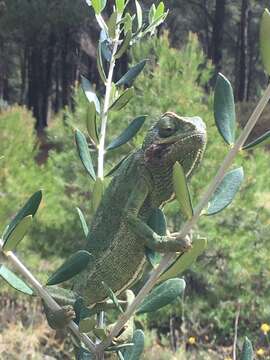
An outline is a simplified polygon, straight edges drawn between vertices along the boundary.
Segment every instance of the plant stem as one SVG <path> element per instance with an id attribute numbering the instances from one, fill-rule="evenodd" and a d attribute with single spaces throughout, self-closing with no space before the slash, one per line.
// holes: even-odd
<path id="1" fill-rule="evenodd" d="M 32 274 L 22 263 L 12 251 L 5 252 L 3 250 L 2 252 L 10 261 L 22 275 L 26 278 L 28 282 L 35 291 L 44 301 L 50 309 L 55 310 L 60 310 L 61 308 L 57 303 Z M 96 349 L 94 342 L 84 333 L 80 333 L 77 324 L 73 321 L 71 321 L 68 326 L 72 333 L 82 341 L 89 350 L 95 353 Z M 2 250 L 3 242 L 0 238 L 0 250 Z"/>
<path id="2" fill-rule="evenodd" d="M 207 205 L 212 195 L 222 180 L 226 172 L 231 165 L 237 154 L 245 142 L 268 102 L 270 98 L 270 86 L 269 84 L 266 90 L 248 121 L 232 149 L 229 152 L 223 161 L 216 175 L 212 181 L 209 187 L 196 208 L 193 217 L 189 221 L 185 223 L 182 230 L 179 234 L 179 237 L 183 238 L 187 235 L 197 222 L 202 211 Z M 140 291 L 132 303 L 116 323 L 108 337 L 101 343 L 97 346 L 98 350 L 107 348 L 114 337 L 116 337 L 122 328 L 154 286 L 159 277 L 174 260 L 176 255 L 173 253 L 167 253 L 162 259 L 159 265 L 152 273 L 149 279 Z"/>

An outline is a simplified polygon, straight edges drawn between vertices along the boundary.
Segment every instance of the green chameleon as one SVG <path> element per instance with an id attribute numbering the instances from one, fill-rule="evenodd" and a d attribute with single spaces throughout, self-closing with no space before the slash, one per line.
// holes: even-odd
<path id="1" fill-rule="evenodd" d="M 105 282 L 114 292 L 117 296 L 129 289 L 142 277 L 147 262 L 145 252 L 147 248 L 159 253 L 178 252 L 185 252 L 192 246 L 189 238 L 182 239 L 173 234 L 159 235 L 150 228 L 147 223 L 151 215 L 156 209 L 160 208 L 174 196 L 172 177 L 173 166 L 177 160 L 182 166 L 188 179 L 195 169 L 200 164 L 206 143 L 206 130 L 204 122 L 198 117 L 180 117 L 171 112 L 167 112 L 149 129 L 141 148 L 130 154 L 117 171 L 108 187 L 96 212 L 89 230 L 86 248 L 93 256 L 86 269 L 74 278 L 73 294 L 71 301 L 62 299 L 61 304 L 73 304 L 78 297 L 83 301 L 85 307 L 93 314 L 105 307 L 108 294 L 101 282 Z M 49 324 L 55 328 L 64 326 L 76 315 L 69 305 L 56 312 L 46 311 Z"/>

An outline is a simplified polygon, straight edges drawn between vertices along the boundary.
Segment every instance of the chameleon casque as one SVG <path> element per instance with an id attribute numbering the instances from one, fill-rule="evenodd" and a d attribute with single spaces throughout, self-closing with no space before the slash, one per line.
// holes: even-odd
<path id="1" fill-rule="evenodd" d="M 171 234 L 161 236 L 154 232 L 146 223 L 155 209 L 160 208 L 174 196 L 172 177 L 173 166 L 177 160 L 182 166 L 188 179 L 201 161 L 206 143 L 206 128 L 204 122 L 198 117 L 181 117 L 171 112 L 166 112 L 148 131 L 141 148 L 131 153 L 116 172 L 111 182 L 107 188 L 92 221 L 89 231 L 86 248 L 93 256 L 93 261 L 88 264 L 87 268 L 74 278 L 74 285 L 73 289 L 75 296 L 83 299 L 84 305 L 92 310 L 106 300 L 107 294 L 102 282 L 103 280 L 118 296 L 140 279 L 145 269 L 146 261 L 145 251 L 146 247 L 161 253 L 174 252 L 184 252 L 191 246 L 189 238 L 181 239 Z M 54 321 L 59 315 L 47 310 L 47 317 L 52 327 L 57 327 Z M 71 308 L 65 310 L 66 321 L 75 316 Z"/>

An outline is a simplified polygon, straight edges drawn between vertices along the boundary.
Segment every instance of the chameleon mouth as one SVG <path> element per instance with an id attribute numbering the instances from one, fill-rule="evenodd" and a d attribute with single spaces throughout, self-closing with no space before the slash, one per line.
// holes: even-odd
<path id="1" fill-rule="evenodd" d="M 145 157 L 146 161 L 161 160 L 164 156 L 169 151 L 171 143 L 157 143 L 155 144 L 153 144 L 148 147 L 145 152 Z"/>

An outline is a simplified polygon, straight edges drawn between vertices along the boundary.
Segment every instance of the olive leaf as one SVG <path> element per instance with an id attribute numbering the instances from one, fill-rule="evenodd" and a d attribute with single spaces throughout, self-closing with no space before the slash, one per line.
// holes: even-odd
<path id="1" fill-rule="evenodd" d="M 162 16 L 163 16 L 165 11 L 165 7 L 163 2 L 160 2 L 156 9 L 153 20 L 154 20 L 154 21 L 158 19 Z"/>
<path id="2" fill-rule="evenodd" d="M 186 284 L 183 279 L 175 278 L 171 278 L 173 279 L 169 279 L 153 289 L 150 294 L 146 296 L 141 305 L 137 311 L 137 314 L 139 314 L 157 311 L 159 309 L 171 303 L 183 294 Z"/>
<path id="3" fill-rule="evenodd" d="M 121 45 L 115 55 L 115 58 L 118 59 L 125 53 L 129 46 L 132 36 L 132 32 L 129 30 L 126 34 L 124 39 Z"/>
<path id="4" fill-rule="evenodd" d="M 123 313 L 123 310 L 120 304 L 119 303 L 117 298 L 112 289 L 103 281 L 102 280 L 102 284 L 107 293 L 108 297 L 111 299 L 115 306 L 119 311 L 121 313 Z"/>
<path id="5" fill-rule="evenodd" d="M 75 130 L 75 139 L 78 153 L 82 163 L 85 169 L 89 175 L 93 180 L 96 180 L 96 177 L 91 158 L 86 139 L 84 135 L 80 130 L 76 129 Z"/>
<path id="6" fill-rule="evenodd" d="M 243 345 L 242 351 L 241 353 L 240 360 L 253 360 L 254 358 L 253 349 L 251 341 L 246 337 L 245 338 Z"/>
<path id="7" fill-rule="evenodd" d="M 114 345 L 110 346 L 105 349 L 105 351 L 110 352 L 116 352 L 114 351 L 124 350 L 128 348 L 132 348 L 134 345 L 134 343 L 123 343 L 125 344 Z"/>
<path id="8" fill-rule="evenodd" d="M 84 216 L 80 208 L 78 207 L 76 207 L 82 227 L 85 237 L 87 238 L 88 232 L 89 234 L 89 229 Z"/>
<path id="9" fill-rule="evenodd" d="M 235 118 L 235 106 L 232 86 L 227 78 L 219 72 L 217 79 L 214 94 L 214 112 L 215 122 L 218 129 L 225 142 L 230 145 L 234 144 L 235 138 L 236 121 Z"/>
<path id="10" fill-rule="evenodd" d="M 202 238 L 196 240 L 193 244 L 192 248 L 187 252 L 180 255 L 175 261 L 160 277 L 158 281 L 158 283 L 162 282 L 180 275 L 182 273 L 187 269 L 196 261 L 197 257 L 201 255 L 204 251 L 207 245 L 207 243 L 206 239 Z"/>
<path id="11" fill-rule="evenodd" d="M 141 6 L 137 0 L 135 0 L 136 11 L 137 17 L 137 22 L 138 26 L 137 31 L 138 31 L 142 28 L 143 22 L 142 10 Z"/>
<path id="12" fill-rule="evenodd" d="M 93 102 L 94 102 L 96 110 L 97 113 L 100 114 L 100 103 L 97 96 L 94 91 L 88 79 L 87 79 L 83 76 L 81 76 L 81 85 L 85 95 L 90 103 Z"/>
<path id="13" fill-rule="evenodd" d="M 181 212 L 182 210 L 183 215 L 189 219 L 193 216 L 193 211 L 189 190 L 187 184 L 186 178 L 182 167 L 179 162 L 176 162 L 173 168 L 173 184 L 176 197 L 180 206 Z"/>
<path id="14" fill-rule="evenodd" d="M 88 105 L 87 109 L 86 120 L 86 126 L 88 134 L 92 142 L 96 144 L 98 143 L 98 138 L 96 122 L 96 110 L 94 102 L 90 102 Z"/>
<path id="15" fill-rule="evenodd" d="M 125 6 L 125 0 L 117 0 L 115 1 L 116 5 L 116 8 L 118 13 L 121 14 L 123 13 Z"/>
<path id="16" fill-rule="evenodd" d="M 110 110 L 117 111 L 121 110 L 131 99 L 134 95 L 134 88 L 132 87 L 127 89 L 113 102 L 114 103 L 110 106 Z"/>
<path id="17" fill-rule="evenodd" d="M 132 342 L 134 344 L 131 348 L 124 350 L 124 355 L 123 359 L 126 360 L 140 360 L 143 353 L 144 348 L 145 338 L 143 331 L 139 329 L 135 330 L 133 335 Z"/>
<path id="18" fill-rule="evenodd" d="M 91 317 L 86 317 L 80 320 L 79 323 L 79 331 L 85 333 L 87 333 L 94 329 L 94 328 L 96 325 L 96 321 L 94 317 L 93 316 Z"/>
<path id="19" fill-rule="evenodd" d="M 135 16 L 132 16 L 128 13 L 126 13 L 123 24 L 124 26 L 124 32 L 125 36 L 128 32 L 131 32 L 132 35 L 132 25 L 134 17 Z"/>
<path id="20" fill-rule="evenodd" d="M 0 277 L 2 277 L 10 286 L 19 291 L 25 294 L 29 295 L 33 295 L 33 290 L 22 280 L 5 266 L 4 265 L 0 265 Z"/>
<path id="21" fill-rule="evenodd" d="M 33 218 L 35 215 L 42 199 L 42 191 L 40 190 L 36 192 L 27 200 L 27 201 L 24 205 L 19 211 L 8 226 L 6 227 L 2 236 L 3 240 L 5 241 L 10 235 L 20 221 L 25 217 L 31 214 Z"/>
<path id="22" fill-rule="evenodd" d="M 126 143 L 134 137 L 143 125 L 146 118 L 146 115 L 142 115 L 134 119 L 122 133 L 108 145 L 106 151 L 110 150 L 115 149 Z"/>
<path id="23" fill-rule="evenodd" d="M 268 142 L 269 142 L 270 138 L 270 131 L 267 131 L 266 133 L 249 143 L 243 146 L 242 149 L 245 150 L 250 149 L 256 147 L 256 146 L 261 144 L 262 145 Z"/>
<path id="24" fill-rule="evenodd" d="M 261 56 L 265 71 L 270 75 L 270 13 L 268 9 L 265 9 L 261 20 L 260 27 L 260 38 L 259 36 L 260 42 L 260 50 Z"/>
<path id="25" fill-rule="evenodd" d="M 22 239 L 23 239 L 27 232 L 32 222 L 32 215 L 27 215 L 29 216 L 24 217 L 16 226 L 8 237 L 4 242 L 2 249 L 6 252 L 10 251 L 14 251 L 17 246 Z"/>
<path id="26" fill-rule="evenodd" d="M 108 62 L 110 62 L 112 54 L 111 43 L 111 41 L 106 32 L 102 29 L 100 33 L 99 41 L 101 48 L 101 52 L 102 58 L 103 58 Z"/>
<path id="27" fill-rule="evenodd" d="M 212 215 L 216 214 L 224 209 L 231 203 L 238 191 L 244 178 L 244 172 L 242 167 L 230 171 L 226 174 L 221 182 L 210 199 L 208 204 L 208 208 L 201 213 L 207 215 Z"/>
<path id="28" fill-rule="evenodd" d="M 100 14 L 103 9 L 105 8 L 106 4 L 107 1 L 105 0 L 91 0 L 92 7 L 93 7 L 96 14 Z"/>
<path id="29" fill-rule="evenodd" d="M 107 24 L 108 28 L 108 32 L 110 37 L 113 39 L 114 39 L 115 35 L 117 20 L 117 12 L 113 12 L 110 17 Z"/>
<path id="30" fill-rule="evenodd" d="M 94 185 L 92 193 L 91 204 L 92 210 L 94 214 L 95 212 L 98 207 L 103 195 L 103 181 L 102 179 L 98 177 L 95 182 Z"/>
<path id="31" fill-rule="evenodd" d="M 67 259 L 49 278 L 46 285 L 53 285 L 66 281 L 70 279 L 82 271 L 86 268 L 90 261 L 93 261 L 93 257 L 90 253 L 85 250 L 79 250 Z"/>
<path id="32" fill-rule="evenodd" d="M 97 51 L 97 66 L 99 74 L 104 84 L 106 84 L 106 75 L 104 69 L 102 57 L 102 51 L 101 47 L 102 45 L 100 41 L 99 40 Z"/>
<path id="33" fill-rule="evenodd" d="M 112 168 L 105 176 L 105 177 L 112 176 L 121 166 L 124 162 L 130 155 L 131 154 L 128 154 L 125 156 L 114 166 Z"/>
<path id="34" fill-rule="evenodd" d="M 145 59 L 135 65 L 127 71 L 127 73 L 122 76 L 116 83 L 117 86 L 124 85 L 131 86 L 136 78 L 142 71 L 145 65 L 147 60 Z"/>

